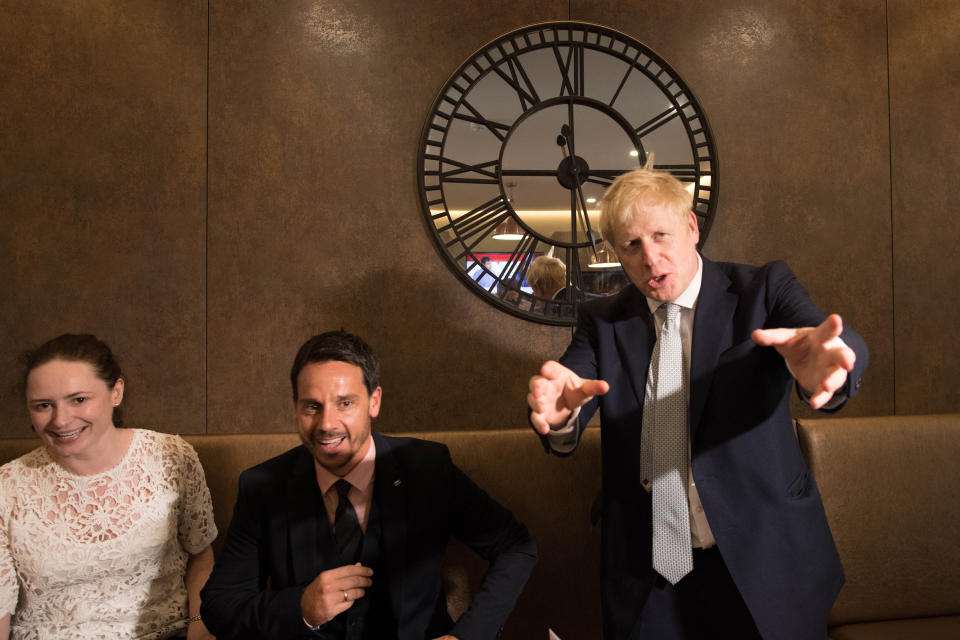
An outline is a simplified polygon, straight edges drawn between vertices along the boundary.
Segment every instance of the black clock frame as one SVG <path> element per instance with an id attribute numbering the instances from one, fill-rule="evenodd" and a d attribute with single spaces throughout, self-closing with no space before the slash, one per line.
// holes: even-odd
<path id="1" fill-rule="evenodd" d="M 512 219 L 526 234 L 514 248 L 501 276 L 488 272 L 500 285 L 526 272 L 540 243 L 565 250 L 568 284 L 582 282 L 578 250 L 595 246 L 596 238 L 590 232 L 577 242 L 577 219 L 581 207 L 586 229 L 590 229 L 584 201 L 577 187 L 585 181 L 607 184 L 624 170 L 590 170 L 586 178 L 571 170 L 588 166 L 574 152 L 572 131 L 569 156 L 554 170 L 502 170 L 503 156 L 511 136 L 528 117 L 545 108 L 566 103 L 571 113 L 575 104 L 597 109 L 615 121 L 625 132 L 642 159 L 646 154 L 642 138 L 678 116 L 682 121 L 693 160 L 687 165 L 655 164 L 655 168 L 668 171 L 680 179 L 694 184 L 693 210 L 700 225 L 700 248 L 705 242 L 714 219 L 718 196 L 716 150 L 703 108 L 685 82 L 659 55 L 629 36 L 605 26 L 575 20 L 528 25 L 501 36 L 480 48 L 452 74 L 432 105 L 421 134 L 417 161 L 419 190 L 425 220 L 438 249 L 450 267 L 472 291 L 491 304 L 515 316 L 545 324 L 569 326 L 575 324 L 576 300 L 549 301 L 522 293 L 531 306 L 529 310 L 479 285 L 477 274 L 485 271 L 472 250 L 505 220 Z M 504 185 L 504 178 L 513 175 L 552 175 L 571 192 L 571 243 L 547 238 L 526 223 L 514 209 Z M 456 119 L 484 126 L 501 141 L 497 159 L 471 166 L 443 155 L 449 127 Z M 490 73 L 495 73 L 516 91 L 523 113 L 510 125 L 488 120 L 466 101 L 472 87 Z M 642 72 L 669 101 L 672 106 L 636 127 L 613 107 L 633 71 Z M 584 48 L 614 56 L 629 65 L 609 104 L 584 95 Z M 541 100 L 518 58 L 522 54 L 542 48 L 553 48 L 562 80 L 559 95 Z M 498 184 L 500 194 L 454 220 L 445 202 L 444 183 Z M 468 266 L 460 264 L 473 255 L 475 260 Z M 443 210 L 437 214 L 430 209 L 439 204 Z M 710 185 L 702 184 L 705 177 L 710 177 Z M 566 61 L 559 49 L 567 49 Z"/>

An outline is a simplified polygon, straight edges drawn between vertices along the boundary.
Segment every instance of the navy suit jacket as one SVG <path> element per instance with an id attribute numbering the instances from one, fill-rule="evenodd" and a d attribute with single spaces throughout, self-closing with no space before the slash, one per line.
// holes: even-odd
<path id="1" fill-rule="evenodd" d="M 524 526 L 452 464 L 446 445 L 422 440 L 391 437 L 372 432 L 377 451 L 373 491 L 382 532 L 382 563 L 372 579 L 388 580 L 390 602 L 400 640 L 422 640 L 451 632 L 463 640 L 493 639 L 512 608 L 537 558 L 536 549 Z M 316 576 L 318 571 L 338 567 L 334 559 L 318 556 L 333 536 L 329 522 L 321 505 L 318 519 L 316 477 L 312 455 L 302 445 L 242 473 L 234 515 L 224 545 L 202 594 L 202 616 L 207 627 L 219 638 L 325 638 L 324 629 L 312 633 L 303 623 L 300 605 L 301 592 Z M 449 536 L 454 535 L 491 563 L 479 592 L 459 621 L 452 628 L 441 584 L 441 567 Z"/>
<path id="2" fill-rule="evenodd" d="M 758 267 L 703 260 L 702 286 L 695 310 L 690 365 L 690 427 L 693 476 L 717 545 L 764 639 L 824 639 L 827 615 L 843 583 L 843 574 L 816 485 L 801 455 L 789 409 L 793 379 L 776 349 L 755 345 L 750 334 L 757 328 L 816 326 L 825 318 L 783 261 Z M 633 284 L 617 295 L 582 305 L 574 338 L 560 361 L 584 378 L 607 380 L 611 391 L 581 408 L 580 433 L 598 405 L 601 411 L 603 471 L 603 565 L 602 588 L 605 638 L 626 639 L 638 623 L 640 612 L 656 576 L 651 568 L 651 499 L 641 485 L 639 464 L 644 395 L 650 356 L 656 339 L 654 323 L 645 298 Z M 842 393 L 854 396 L 869 358 L 864 341 L 847 327 L 841 337 L 856 353 L 856 364 Z"/>

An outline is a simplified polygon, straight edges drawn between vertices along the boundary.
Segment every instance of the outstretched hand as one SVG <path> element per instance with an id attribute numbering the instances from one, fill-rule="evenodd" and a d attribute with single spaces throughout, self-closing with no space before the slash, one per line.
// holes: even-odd
<path id="1" fill-rule="evenodd" d="M 555 361 L 548 361 L 542 365 L 539 375 L 532 376 L 529 383 L 528 404 L 531 410 L 530 419 L 535 431 L 546 436 L 552 428 L 560 428 L 568 421 L 573 410 L 587 403 L 597 395 L 603 395 L 609 391 L 609 384 L 602 380 L 589 380 L 581 378 L 568 368 Z"/>
<path id="2" fill-rule="evenodd" d="M 842 317 L 833 313 L 817 327 L 762 329 L 755 330 L 752 335 L 753 340 L 760 346 L 772 346 L 780 353 L 797 382 L 810 395 L 809 404 L 813 409 L 819 409 L 829 401 L 835 392 L 845 384 L 848 374 L 854 367 L 856 355 L 840 338 L 843 328 Z"/>

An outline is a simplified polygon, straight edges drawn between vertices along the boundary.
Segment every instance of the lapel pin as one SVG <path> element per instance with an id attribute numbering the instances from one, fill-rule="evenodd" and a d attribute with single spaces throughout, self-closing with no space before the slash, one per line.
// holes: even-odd
<path id="1" fill-rule="evenodd" d="M 401 485 L 402 481 L 399 479 L 395 479 L 392 485 L 396 487 Z"/>

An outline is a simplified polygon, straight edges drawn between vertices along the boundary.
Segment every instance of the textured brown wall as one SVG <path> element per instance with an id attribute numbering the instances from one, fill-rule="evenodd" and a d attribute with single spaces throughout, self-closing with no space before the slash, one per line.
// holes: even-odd
<path id="1" fill-rule="evenodd" d="M 422 218 L 416 186 L 416 155 L 421 125 L 435 96 L 451 71 L 481 43 L 522 23 L 565 17 L 566 2 L 390 3 L 369 0 L 357 2 L 214 3 L 211 15 L 209 309 L 209 431 L 217 432 L 291 429 L 288 372 L 295 350 L 312 333 L 342 327 L 368 338 L 383 362 L 384 407 L 377 425 L 382 430 L 509 427 L 522 424 L 525 379 L 543 355 L 561 350 L 570 333 L 505 316 L 466 291 L 437 255 Z"/>
<path id="2" fill-rule="evenodd" d="M 463 288 L 435 251 L 421 217 L 415 177 L 418 133 L 434 96 L 455 68 L 486 41 L 524 24 L 567 17 L 601 23 L 625 31 L 662 55 L 692 87 L 708 115 L 719 151 L 720 201 L 705 255 L 749 263 L 785 257 L 824 309 L 840 313 L 867 338 L 873 360 L 860 397 L 845 410 L 849 415 L 960 410 L 959 348 L 947 328 L 958 307 L 957 264 L 950 251 L 959 231 L 946 196 L 957 167 L 958 5 L 954 2 L 718 0 L 713 2 L 561 0 L 390 3 L 373 0 L 309 2 L 107 2 L 83 4 L 27 0 L 5 3 L 0 29 L 0 276 L 6 287 L 0 347 L 0 405 L 7 413 L 0 436 L 23 436 L 27 422 L 12 363 L 21 349 L 64 330 L 93 330 L 113 344 L 128 371 L 128 422 L 172 432 L 278 431 L 290 428 L 287 371 L 295 349 L 311 333 L 341 326 L 368 337 L 384 361 L 382 430 L 521 427 L 526 378 L 542 359 L 560 354 L 570 330 L 531 324 L 497 311 Z"/>
<path id="3" fill-rule="evenodd" d="M 893 280 L 896 371 L 896 412 L 902 413 L 956 412 L 960 406 L 960 342 L 955 335 L 960 312 L 960 261 L 956 257 L 960 238 L 960 219 L 955 198 L 957 178 L 960 173 L 960 28 L 960 3 L 944 0 L 917 3 L 906 0 L 890 1 L 890 58 L 892 202 L 894 276 Z"/>
<path id="4" fill-rule="evenodd" d="M 206 3 L 202 0 L 178 3 L 110 1 L 81 3 L 52 0 L 4 1 L 0 21 L 0 281 L 4 286 L 0 316 L 0 408 L 4 415 L 0 435 L 8 437 L 30 434 L 22 395 L 14 389 L 19 379 L 14 361 L 24 349 L 64 332 L 95 332 L 115 349 L 128 373 L 126 410 L 131 421 L 166 431 L 203 432 L 205 407 L 205 157 Z"/>

